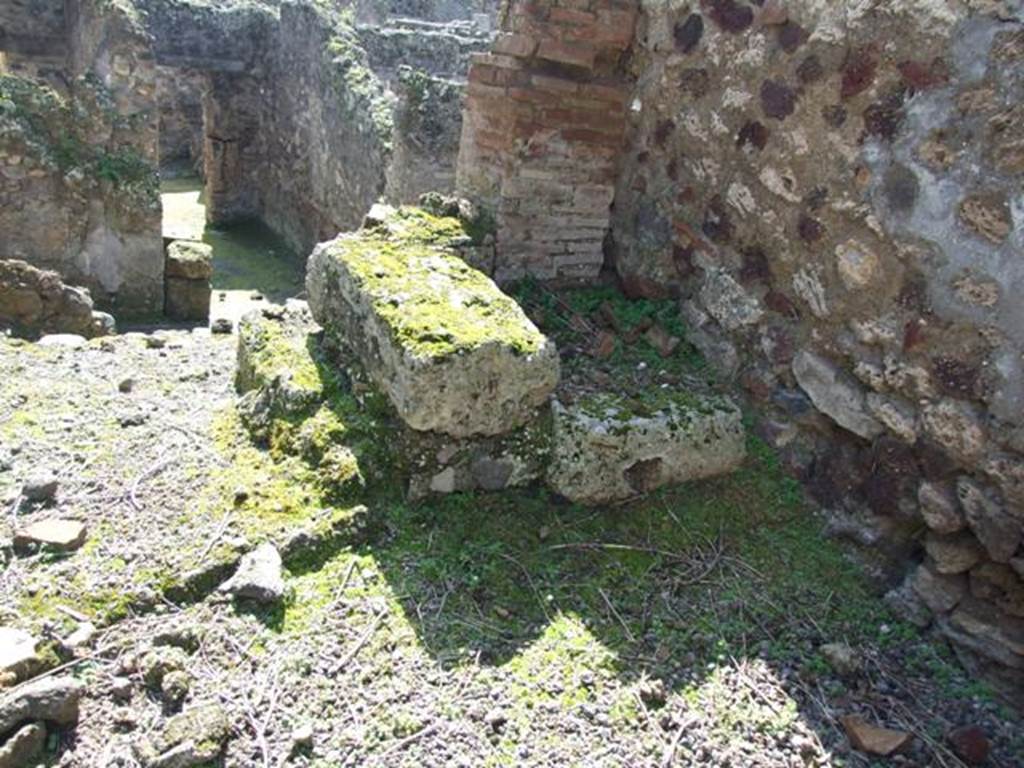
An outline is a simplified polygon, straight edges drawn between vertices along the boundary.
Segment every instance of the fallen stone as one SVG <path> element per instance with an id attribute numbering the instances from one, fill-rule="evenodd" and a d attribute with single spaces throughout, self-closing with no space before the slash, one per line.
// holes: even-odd
<path id="1" fill-rule="evenodd" d="M 947 740 L 957 756 L 969 765 L 981 765 L 987 761 L 991 748 L 987 734 L 981 727 L 974 725 L 969 725 L 954 729 L 947 736 Z"/>
<path id="2" fill-rule="evenodd" d="M 118 384 L 118 391 L 124 394 L 130 393 L 135 389 L 136 381 L 134 377 L 129 376 L 121 380 Z"/>
<path id="3" fill-rule="evenodd" d="M 113 677 L 110 682 L 109 692 L 112 697 L 120 701 L 127 701 L 131 699 L 133 688 L 131 679 L 126 677 Z"/>
<path id="4" fill-rule="evenodd" d="M 45 502 L 53 499 L 56 494 L 58 487 L 58 481 L 56 477 L 52 475 L 39 475 L 28 479 L 22 486 L 21 494 L 26 500 L 34 502 Z"/>
<path id="5" fill-rule="evenodd" d="M 32 548 L 44 546 L 59 551 L 74 551 L 83 545 L 87 537 L 87 530 L 85 525 L 79 521 L 60 519 L 52 519 L 34 523 L 16 532 L 14 538 L 14 548 L 20 550 L 27 550 Z"/>
<path id="6" fill-rule="evenodd" d="M 230 334 L 235 326 L 229 318 L 220 317 L 213 320 L 210 327 L 211 333 L 216 334 Z"/>
<path id="7" fill-rule="evenodd" d="M 913 735 L 907 732 L 880 727 L 870 724 L 861 717 L 856 715 L 849 715 L 839 718 L 853 747 L 860 751 L 880 756 L 888 756 L 905 748 L 913 740 Z"/>
<path id="8" fill-rule="evenodd" d="M 239 598 L 251 599 L 260 602 L 276 602 L 285 595 L 285 585 L 282 573 L 282 559 L 275 546 L 268 541 L 242 557 L 237 571 L 231 578 L 220 586 L 219 590 Z"/>
<path id="9" fill-rule="evenodd" d="M 79 704 L 84 691 L 82 684 L 68 676 L 39 678 L 0 697 L 0 734 L 9 732 L 21 723 L 35 721 L 53 722 L 59 725 L 71 725 L 77 722 L 79 717 Z"/>
<path id="10" fill-rule="evenodd" d="M 821 646 L 820 651 L 833 669 L 840 675 L 844 677 L 851 677 L 857 674 L 861 667 L 861 660 L 858 654 L 846 643 L 829 643 Z"/>
<path id="11" fill-rule="evenodd" d="M 291 747 L 293 752 L 311 749 L 314 746 L 315 734 L 312 724 L 306 723 L 297 727 L 292 731 L 291 738 Z"/>
<path id="12" fill-rule="evenodd" d="M 39 666 L 39 661 L 36 655 L 37 640 L 30 634 L 20 629 L 8 627 L 0 627 L 0 673 L 12 675 L 16 679 L 25 679 L 33 674 Z"/>
<path id="13" fill-rule="evenodd" d="M 218 704 L 208 704 L 191 708 L 171 718 L 160 733 L 146 737 L 133 746 L 137 758 L 145 768 L 191 768 L 217 759 L 230 735 L 231 725 L 226 713 Z"/>
<path id="14" fill-rule="evenodd" d="M 556 492 L 576 502 L 596 504 L 631 498 L 664 486 L 730 472 L 741 464 L 745 456 L 745 437 L 739 409 L 727 398 L 655 393 L 634 403 L 614 395 L 599 395 L 567 407 L 554 402 L 554 436 L 551 462 L 546 480 Z"/>
<path id="15" fill-rule="evenodd" d="M 66 285 L 57 272 L 37 268 L 23 261 L 0 258 L 0 328 L 10 328 L 16 335 L 32 338 L 45 334 L 73 334 L 76 338 L 98 336 L 108 332 L 105 319 L 97 316 L 106 314 L 94 312 L 92 300 L 86 290 Z"/>
<path id="16" fill-rule="evenodd" d="M 0 768 L 23 768 L 30 765 L 35 765 L 44 748 L 46 740 L 46 729 L 43 723 L 31 723 L 23 726 L 7 738 L 0 748 Z"/>
<path id="17" fill-rule="evenodd" d="M 165 677 L 171 673 L 184 670 L 188 664 L 188 654 L 181 648 L 174 646 L 157 646 L 146 653 L 140 661 L 139 667 L 146 685 L 153 689 L 161 688 Z"/>
<path id="18" fill-rule="evenodd" d="M 81 349 L 86 345 L 87 341 L 83 336 L 76 334 L 48 334 L 39 339 L 38 346 L 46 348 Z"/>
<path id="19" fill-rule="evenodd" d="M 412 429 L 438 431 L 457 437 L 501 434 L 526 423 L 552 392 L 559 378 L 559 360 L 554 344 L 541 334 L 517 304 L 499 290 L 492 280 L 457 257 L 449 245 L 467 237 L 457 218 L 437 218 L 416 209 L 402 209 L 386 215 L 383 223 L 317 246 L 308 262 L 306 284 L 313 316 L 333 339 L 354 350 L 370 377 L 392 402 L 401 417 Z"/>
<path id="20" fill-rule="evenodd" d="M 165 700 L 173 704 L 180 704 L 188 694 L 191 688 L 192 682 L 192 677 L 186 670 L 173 670 L 164 675 L 160 685 L 160 691 Z"/>
<path id="21" fill-rule="evenodd" d="M 865 392 L 855 380 L 840 369 L 835 363 L 811 352 L 802 351 L 793 358 L 792 369 L 798 383 L 818 409 L 840 426 L 865 439 L 873 439 L 884 431 L 884 426 L 867 411 Z"/>
<path id="22" fill-rule="evenodd" d="M 75 630 L 62 641 L 62 645 L 69 650 L 73 651 L 78 649 L 87 647 L 91 644 L 95 637 L 98 629 L 90 622 L 85 621 L 78 624 Z"/>

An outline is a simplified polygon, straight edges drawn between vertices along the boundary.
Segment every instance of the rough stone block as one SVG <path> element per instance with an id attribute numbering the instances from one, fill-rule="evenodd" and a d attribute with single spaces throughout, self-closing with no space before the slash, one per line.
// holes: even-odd
<path id="1" fill-rule="evenodd" d="M 555 345 L 541 334 L 513 300 L 501 292 L 490 279 L 453 254 L 452 246 L 469 239 L 457 219 L 435 217 L 413 208 L 395 211 L 383 225 L 343 235 L 316 248 L 308 263 L 306 284 L 314 317 L 337 342 L 355 351 L 374 383 L 387 395 L 404 421 L 414 429 L 439 431 L 457 437 L 501 434 L 525 423 L 552 393 L 560 372 Z"/>
<path id="2" fill-rule="evenodd" d="M 739 408 L 727 398 L 698 396 L 686 394 L 669 395 L 660 393 L 651 394 L 647 402 L 631 402 L 614 395 L 599 395 L 568 407 L 555 402 L 552 459 L 547 478 L 552 488 L 573 501 L 590 504 L 606 503 L 639 495 L 660 487 L 730 472 L 736 469 L 745 458 L 745 437 Z"/>
<path id="3" fill-rule="evenodd" d="M 169 318 L 177 320 L 206 322 L 209 316 L 211 300 L 211 285 L 207 279 L 190 279 L 178 277 L 167 277 L 165 281 L 165 313 Z"/>
<path id="4" fill-rule="evenodd" d="M 867 410 L 865 392 L 853 379 L 842 371 L 833 362 L 808 351 L 803 351 L 794 358 L 792 368 L 795 378 L 817 408 L 828 416 L 840 426 L 861 437 L 871 439 L 881 434 L 884 428 Z"/>
<path id="5" fill-rule="evenodd" d="M 85 525 L 77 521 L 69 520 L 53 519 L 34 523 L 16 532 L 14 538 L 14 545 L 16 549 L 23 550 L 36 546 L 43 546 L 60 551 L 72 551 L 77 549 L 86 541 L 87 531 Z"/>
<path id="6" fill-rule="evenodd" d="M 170 243 L 167 248 L 165 267 L 165 276 L 181 278 L 192 280 L 207 280 L 213 276 L 213 251 L 210 245 L 200 242 L 188 240 L 177 240 Z"/>

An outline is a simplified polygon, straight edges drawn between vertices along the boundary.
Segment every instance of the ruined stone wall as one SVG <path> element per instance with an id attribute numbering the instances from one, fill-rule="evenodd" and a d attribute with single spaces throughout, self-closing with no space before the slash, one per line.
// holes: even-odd
<path id="1" fill-rule="evenodd" d="M 159 153 L 161 166 L 174 165 L 183 169 L 191 169 L 202 173 L 203 144 L 204 140 L 202 95 L 206 84 L 206 75 L 200 70 L 162 66 L 157 67 L 156 101 L 159 112 Z"/>
<path id="2" fill-rule="evenodd" d="M 314 244 L 356 226 L 383 190 L 392 127 L 390 107 L 380 84 L 368 68 L 365 54 L 350 27 L 339 23 L 328 13 L 304 2 L 282 4 L 276 40 L 268 65 L 269 80 L 262 111 L 259 152 L 268 160 L 259 174 L 262 218 L 300 252 L 309 252 Z"/>
<path id="3" fill-rule="evenodd" d="M 612 234 L 614 262 L 626 288 L 635 295 L 678 295 L 694 341 L 723 375 L 741 383 L 763 415 L 761 431 L 834 518 L 832 529 L 885 556 L 878 560 L 882 583 L 897 584 L 908 571 L 910 580 L 890 594 L 894 605 L 919 623 L 934 622 L 981 669 L 995 672 L 1005 688 L 1019 697 L 1024 676 L 1024 387 L 1024 226 L 1024 111 L 1024 31 L 1020 2 L 904 0 L 885 3 L 837 3 L 820 0 L 706 0 L 671 4 L 644 1 L 630 64 L 634 87 L 626 151 L 616 188 Z"/>
<path id="4" fill-rule="evenodd" d="M 4 95 L 16 108 L 5 112 L 0 151 L 0 230 L 3 234 L 3 255 L 59 272 L 69 282 L 89 288 L 98 307 L 120 316 L 155 313 L 162 307 L 163 256 L 160 235 L 160 206 L 156 188 L 157 124 L 152 99 L 155 74 L 146 38 L 133 15 L 116 4 L 86 0 L 68 5 L 67 93 L 55 92 L 37 81 L 11 77 L 3 80 Z"/>
<path id="5" fill-rule="evenodd" d="M 261 124 L 262 82 L 248 75 L 213 72 L 207 74 L 203 85 L 202 104 L 204 139 L 202 155 L 206 197 L 206 220 L 213 225 L 225 224 L 261 215 L 266 210 L 262 201 L 266 196 L 261 177 L 274 169 L 281 158 L 271 158 L 264 153 L 262 138 L 264 132 L 273 129 L 266 124 Z"/>
<path id="6" fill-rule="evenodd" d="M 607 232 L 617 164 L 622 148 L 628 87 L 619 66 L 622 53 L 631 42 L 636 9 L 632 3 L 615 0 L 597 0 L 587 5 L 569 1 L 545 3 L 511 2 L 492 53 L 475 55 L 470 71 L 457 175 L 459 191 L 492 211 L 497 221 L 497 258 L 490 271 L 501 282 L 529 275 L 543 279 L 584 280 L 595 278 L 603 263 L 603 242 Z"/>
<path id="7" fill-rule="evenodd" d="M 64 70 L 67 54 L 67 36 L 64 0 L 8 0 L 0 6 L 0 70 L 20 75 L 41 78 L 59 87 L 64 84 Z"/>

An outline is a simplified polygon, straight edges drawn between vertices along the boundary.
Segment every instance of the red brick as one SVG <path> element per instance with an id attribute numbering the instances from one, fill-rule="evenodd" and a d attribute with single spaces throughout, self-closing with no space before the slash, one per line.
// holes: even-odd
<path id="1" fill-rule="evenodd" d="M 621 145 L 622 135 L 621 131 L 617 131 L 613 134 L 603 133 L 599 131 L 585 128 L 572 128 L 561 131 L 561 135 L 568 141 L 579 142 L 590 145 L 608 147 L 618 147 Z"/>
<path id="2" fill-rule="evenodd" d="M 503 54 L 523 58 L 531 57 L 537 48 L 537 42 L 534 38 L 521 34 L 511 34 L 503 33 L 498 36 L 493 46 L 493 52 L 499 54 Z"/>
<path id="3" fill-rule="evenodd" d="M 580 85 L 573 81 L 563 78 L 545 75 L 533 74 L 530 80 L 533 85 L 539 89 L 551 92 L 564 93 L 577 93 Z"/>
<path id="4" fill-rule="evenodd" d="M 588 69 L 593 69 L 596 50 L 592 45 L 580 43 L 576 44 L 551 40 L 542 41 L 536 54 L 538 58 Z"/>
<path id="5" fill-rule="evenodd" d="M 596 16 L 591 12 L 584 10 L 569 9 L 562 7 L 553 7 L 548 18 L 551 23 L 572 26 L 580 26 L 593 25 L 596 20 Z"/>

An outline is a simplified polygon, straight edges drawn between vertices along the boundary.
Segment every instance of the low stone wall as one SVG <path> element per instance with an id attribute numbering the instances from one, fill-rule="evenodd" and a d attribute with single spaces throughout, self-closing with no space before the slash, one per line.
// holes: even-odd
<path id="1" fill-rule="evenodd" d="M 583 11 L 575 3 L 511 3 L 502 21 L 501 31 L 491 53 L 475 56 L 471 66 L 458 167 L 457 186 L 460 193 L 493 210 L 498 224 L 495 276 L 500 283 L 530 275 L 543 279 L 593 280 L 601 268 L 617 161 L 622 148 L 628 87 L 617 65 L 632 38 L 636 7 L 630 3 L 604 0 Z"/>

